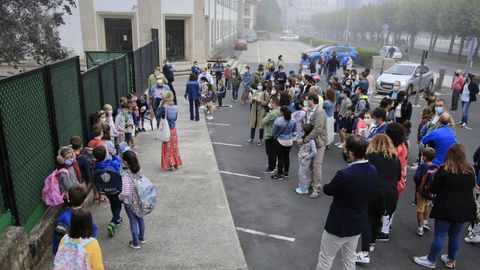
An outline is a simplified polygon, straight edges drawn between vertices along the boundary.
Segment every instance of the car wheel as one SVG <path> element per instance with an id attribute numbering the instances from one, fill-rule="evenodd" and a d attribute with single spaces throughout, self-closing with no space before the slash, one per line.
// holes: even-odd
<path id="1" fill-rule="evenodd" d="M 430 80 L 430 81 L 427 86 L 426 90 L 432 90 L 433 88 L 433 82 L 434 84 L 433 80 Z"/>
<path id="2" fill-rule="evenodd" d="M 409 85 L 406 91 L 407 96 L 409 96 L 413 94 L 413 85 Z"/>

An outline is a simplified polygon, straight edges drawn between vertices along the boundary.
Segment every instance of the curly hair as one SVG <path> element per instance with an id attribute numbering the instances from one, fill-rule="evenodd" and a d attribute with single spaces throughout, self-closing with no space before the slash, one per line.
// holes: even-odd
<path id="1" fill-rule="evenodd" d="M 392 141 L 386 134 L 376 134 L 371 140 L 369 145 L 367 149 L 367 154 L 372 153 L 378 154 L 382 154 L 385 158 L 393 158 L 396 154 L 396 150 Z"/>
<path id="2" fill-rule="evenodd" d="M 395 148 L 405 142 L 406 135 L 405 133 L 405 129 L 402 124 L 396 123 L 389 123 L 387 127 L 385 131 L 385 132 L 392 141 Z"/>

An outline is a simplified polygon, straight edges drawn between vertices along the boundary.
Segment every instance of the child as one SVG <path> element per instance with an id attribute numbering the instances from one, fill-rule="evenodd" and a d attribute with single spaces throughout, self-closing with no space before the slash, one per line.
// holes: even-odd
<path id="1" fill-rule="evenodd" d="M 132 145 L 132 133 L 134 125 L 133 122 L 131 115 L 129 112 L 129 104 L 125 102 L 121 106 L 122 109 L 119 111 L 115 119 L 115 125 L 119 133 L 123 133 L 125 138 L 125 140 L 131 147 Z"/>
<path id="2" fill-rule="evenodd" d="M 82 208 L 88 194 L 87 189 L 85 186 L 77 184 L 73 186 L 68 190 L 68 194 L 69 202 L 70 207 L 67 207 L 58 217 L 55 222 L 54 229 L 54 233 L 52 243 L 52 250 L 55 255 L 57 252 L 60 241 L 63 236 L 68 233 L 71 225 L 71 219 L 73 212 L 77 210 Z M 93 231 L 92 235 L 94 238 L 97 234 L 97 228 L 94 222 L 92 220 L 92 225 Z"/>
<path id="3" fill-rule="evenodd" d="M 139 108 L 140 108 L 138 121 L 142 122 L 141 123 L 141 128 L 138 128 L 138 132 L 145 132 L 144 124 L 145 116 L 147 112 L 149 109 L 149 107 L 146 94 L 144 94 L 140 97 L 142 98 L 137 99 L 137 104 Z"/>
<path id="4" fill-rule="evenodd" d="M 60 242 L 59 249 L 54 260 L 54 269 L 79 269 L 79 266 L 85 269 L 103 270 L 104 268 L 102 257 L 101 249 L 98 242 L 94 237 L 94 231 L 92 217 L 91 213 L 86 209 L 81 208 L 73 212 L 71 219 L 71 224 L 69 232 L 64 236 Z M 80 251 L 75 242 L 81 245 L 86 254 L 85 258 L 72 257 L 72 255 L 79 255 Z"/>
<path id="5" fill-rule="evenodd" d="M 311 162 L 313 158 L 317 153 L 316 145 L 314 140 L 310 140 L 310 142 L 301 146 L 298 154 L 299 168 L 299 186 L 295 190 L 296 194 L 304 195 L 308 194 L 308 178 L 307 173 L 309 173 L 310 167 Z M 309 124 L 303 124 L 302 129 L 304 134 L 303 139 L 309 135 L 313 129 L 313 125 Z"/>
<path id="6" fill-rule="evenodd" d="M 222 109 L 223 105 L 222 101 L 226 94 L 226 89 L 222 80 L 219 80 L 218 83 L 217 93 L 218 101 L 218 106 L 220 111 L 224 110 Z"/>
<path id="7" fill-rule="evenodd" d="M 105 143 L 105 147 L 109 156 L 111 155 L 115 155 L 116 153 L 115 146 L 113 142 L 112 141 L 110 130 L 110 126 L 108 124 L 104 124 L 103 127 L 103 135 L 102 139 Z"/>
<path id="8" fill-rule="evenodd" d="M 57 176 L 59 181 L 60 191 L 62 194 L 66 194 L 70 187 L 74 186 L 74 185 L 79 183 L 79 179 L 80 171 L 74 168 L 74 151 L 70 146 L 60 147 L 55 163 L 57 171 L 62 169 L 66 169 L 66 171 L 60 171 Z"/>
<path id="9" fill-rule="evenodd" d="M 115 126 L 113 114 L 113 109 L 111 105 L 109 104 L 105 104 L 103 107 L 104 112 L 105 110 L 106 116 L 106 122 L 110 127 L 110 135 L 115 145 L 118 145 L 118 134 L 117 130 Z"/>
<path id="10" fill-rule="evenodd" d="M 416 200 L 417 222 L 418 224 L 417 235 L 423 236 L 424 230 L 430 230 L 430 227 L 428 223 L 428 219 L 430 214 L 430 209 L 429 205 L 433 198 L 429 192 L 429 188 L 434 176 L 437 166 L 431 163 L 435 156 L 435 150 L 430 147 L 426 147 L 422 149 L 421 163 L 417 169 L 414 178 L 415 183 L 416 187 Z"/>
<path id="11" fill-rule="evenodd" d="M 70 139 L 70 144 L 74 152 L 79 168 L 81 177 L 81 181 L 87 187 L 92 183 L 94 160 L 92 153 L 91 154 L 92 148 L 86 148 L 82 149 L 82 141 L 79 136 L 75 136 Z M 93 184 L 94 201 L 100 202 L 100 198 L 98 192 Z"/>
<path id="12" fill-rule="evenodd" d="M 103 130 L 103 124 L 99 124 L 94 126 L 92 132 L 93 138 L 89 141 L 88 146 L 88 147 L 93 149 L 99 146 L 105 146 L 105 142 L 103 140 L 103 135 L 104 137 Z"/>
<path id="13" fill-rule="evenodd" d="M 105 113 L 105 111 L 100 110 L 95 112 L 90 116 L 90 121 L 91 125 L 87 140 L 88 139 L 89 140 L 93 139 L 94 135 L 93 134 L 93 129 L 96 125 L 100 125 L 107 121 L 107 117 Z"/>
<path id="14" fill-rule="evenodd" d="M 122 154 L 123 163 L 127 169 L 122 178 L 122 191 L 118 197 L 124 202 L 124 207 L 130 222 L 130 226 L 133 240 L 129 242 L 129 246 L 134 249 L 139 249 L 141 244 L 146 243 L 144 235 L 145 235 L 145 225 L 142 211 L 138 196 L 138 191 L 136 190 L 135 181 L 139 180 L 143 177 L 143 173 L 141 169 L 135 152 L 131 151 L 127 151 Z"/>
<path id="15" fill-rule="evenodd" d="M 433 113 L 432 109 L 428 106 L 425 106 L 422 110 L 422 114 L 420 123 L 419 124 L 417 130 L 417 139 L 416 143 L 420 146 L 420 143 L 423 136 L 422 131 L 422 130 L 430 121 L 432 117 Z M 415 162 L 409 169 L 416 170 L 420 162 L 421 153 L 421 149 L 418 154 L 418 157 L 417 162 Z"/>
<path id="16" fill-rule="evenodd" d="M 213 120 L 213 112 L 214 108 L 213 103 L 215 95 L 215 93 L 213 89 L 213 87 L 209 82 L 208 85 L 208 89 L 206 94 L 205 97 L 207 104 L 207 114 L 206 119 L 209 120 Z"/>
<path id="17" fill-rule="evenodd" d="M 112 154 L 111 158 L 107 156 L 107 151 L 103 145 L 93 149 L 93 155 L 96 159 L 94 171 L 94 181 L 100 193 L 104 193 L 109 200 L 112 213 L 112 217 L 111 221 L 107 227 L 108 234 L 112 237 L 114 236 L 116 227 L 124 220 L 120 217 L 121 207 L 121 202 L 118 197 L 121 190 L 121 180 L 120 169 L 121 163 L 116 155 Z M 103 180 L 108 178 L 109 181 L 105 182 Z"/>

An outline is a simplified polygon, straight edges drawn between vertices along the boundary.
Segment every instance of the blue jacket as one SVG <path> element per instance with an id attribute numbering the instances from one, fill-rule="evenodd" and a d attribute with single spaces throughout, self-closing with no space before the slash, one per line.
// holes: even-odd
<path id="1" fill-rule="evenodd" d="M 366 139 L 368 144 L 368 140 L 372 138 L 376 135 L 378 134 L 382 134 L 386 132 L 385 131 L 387 127 L 388 124 L 386 122 L 381 125 L 382 126 L 377 127 L 371 132 L 367 138 Z"/>
<path id="2" fill-rule="evenodd" d="M 96 161 L 95 164 L 95 170 L 100 170 L 105 168 L 111 165 L 115 168 L 116 172 L 118 172 L 120 175 L 121 162 L 117 155 L 114 155 L 104 161 Z"/>
<path id="3" fill-rule="evenodd" d="M 198 76 L 201 72 L 200 68 L 197 66 L 192 66 L 191 69 L 192 73 L 194 73 Z"/>
<path id="4" fill-rule="evenodd" d="M 52 250 L 55 255 L 58 251 L 58 247 L 62 237 L 65 235 L 59 232 L 63 229 L 69 230 L 68 229 L 70 228 L 71 224 L 71 219 L 73 212 L 73 208 L 69 207 L 62 212 L 60 214 L 56 220 L 55 223 L 54 228 L 55 230 L 53 235 L 52 244 Z M 92 220 L 93 233 L 92 237 L 96 237 L 98 230 L 96 226 L 94 221 Z"/>
<path id="5" fill-rule="evenodd" d="M 361 234 L 368 225 L 368 204 L 375 190 L 376 186 L 377 171 L 375 167 L 366 160 L 361 161 L 352 162 L 348 167 L 342 170 L 338 171 L 330 183 L 324 185 L 323 190 L 326 195 L 333 196 L 333 201 L 330 208 L 325 225 L 325 230 L 331 234 L 340 237 L 348 237 Z"/>
<path id="6" fill-rule="evenodd" d="M 278 117 L 274 122 L 272 129 L 272 137 L 276 139 L 284 140 L 288 140 L 293 139 L 293 134 L 296 130 L 296 122 L 293 118 L 289 121 L 285 120 L 283 116 L 282 117 Z"/>
<path id="7" fill-rule="evenodd" d="M 171 129 L 176 127 L 176 123 L 178 112 L 177 105 L 162 105 L 164 106 L 160 107 L 157 113 L 163 118 L 166 116 L 167 121 Z"/>
<path id="8" fill-rule="evenodd" d="M 242 75 L 242 79 L 243 83 L 248 84 L 246 85 L 250 85 L 252 82 L 253 78 L 252 74 L 246 72 Z"/>
<path id="9" fill-rule="evenodd" d="M 447 152 L 450 146 L 456 143 L 455 134 L 451 127 L 447 125 L 443 125 L 436 129 L 431 131 L 422 138 L 421 143 L 427 145 L 431 145 L 435 149 L 436 153 L 435 157 L 432 163 L 436 165 L 439 165 L 443 163 Z"/>
<path id="10" fill-rule="evenodd" d="M 170 66 L 165 64 L 162 68 L 163 73 L 165 77 L 168 81 L 168 83 L 172 83 L 174 80 L 173 68 Z"/>
<path id="11" fill-rule="evenodd" d="M 195 80 L 191 81 L 188 81 L 186 85 L 186 90 L 184 96 L 184 97 L 190 101 L 196 100 L 200 99 L 201 93 L 201 88 L 199 83 Z"/>
<path id="12" fill-rule="evenodd" d="M 335 115 L 334 114 L 335 104 L 333 103 L 329 100 L 325 100 L 323 104 L 323 108 L 327 116 L 327 117 L 331 117 Z"/>

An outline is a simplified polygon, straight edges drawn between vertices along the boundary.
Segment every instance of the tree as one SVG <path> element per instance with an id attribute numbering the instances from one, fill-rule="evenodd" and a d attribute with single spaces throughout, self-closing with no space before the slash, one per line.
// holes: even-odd
<path id="1" fill-rule="evenodd" d="M 25 60 L 32 59 L 39 64 L 43 64 L 65 58 L 69 55 L 66 49 L 60 44 L 60 40 L 57 28 L 65 23 L 62 16 L 66 13 L 71 15 L 71 9 L 76 7 L 75 0 L 0 0 L 0 24 L 3 28 L 0 32 L 0 63 L 6 63 L 12 65 L 16 65 Z"/>
<path id="2" fill-rule="evenodd" d="M 276 0 L 264 0 L 257 3 L 256 21 L 255 30 L 265 30 L 273 32 L 278 32 L 282 30 L 281 15 L 281 10 Z"/>

